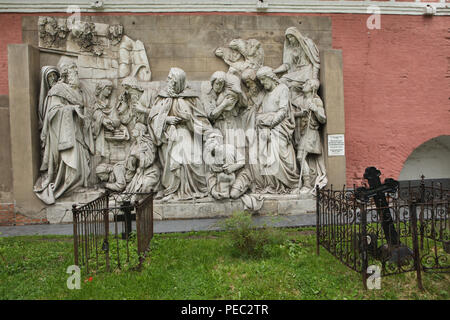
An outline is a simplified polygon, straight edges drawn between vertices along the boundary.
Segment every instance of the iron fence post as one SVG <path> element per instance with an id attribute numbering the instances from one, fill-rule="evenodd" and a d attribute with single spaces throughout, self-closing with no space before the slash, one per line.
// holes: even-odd
<path id="1" fill-rule="evenodd" d="M 74 264 L 78 266 L 79 264 L 78 257 L 79 259 L 78 244 L 78 237 L 77 222 L 78 224 L 77 218 L 78 220 L 76 205 L 74 204 L 72 205 L 73 221 L 73 227 L 74 247 Z"/>
<path id="2" fill-rule="evenodd" d="M 105 193 L 106 201 L 105 205 L 106 209 L 103 213 L 104 217 L 104 226 L 105 230 L 104 241 L 104 245 L 106 264 L 106 269 L 108 273 L 110 270 L 110 266 L 109 245 L 109 193 L 108 189 Z"/>
<path id="3" fill-rule="evenodd" d="M 138 201 L 135 201 L 134 205 L 136 213 L 136 231 L 137 247 L 137 251 L 139 258 L 140 259 L 141 259 L 142 247 L 142 239 L 141 220 L 142 216 L 141 215 L 141 209 Z"/>
<path id="4" fill-rule="evenodd" d="M 412 225 L 411 232 L 412 230 L 413 249 L 414 263 L 417 276 L 417 281 L 419 289 L 422 291 L 424 290 L 423 287 L 421 275 L 421 270 L 420 255 L 418 242 L 417 227 L 417 218 L 416 205 L 415 201 L 410 201 L 409 205 L 411 224 Z"/>
<path id="5" fill-rule="evenodd" d="M 124 239 L 128 239 L 132 231 L 131 213 L 132 209 L 131 207 L 132 205 L 130 201 L 123 201 L 123 203 L 121 207 L 122 211 L 124 214 L 125 231 L 124 235 Z"/>
<path id="6" fill-rule="evenodd" d="M 320 191 L 318 186 L 316 186 L 316 254 L 319 255 L 320 245 Z"/>
<path id="7" fill-rule="evenodd" d="M 361 268 L 362 266 L 361 274 L 362 272 L 362 278 L 364 289 L 367 290 L 367 271 L 368 265 L 367 244 L 367 213 L 363 205 L 362 204 L 361 209 L 361 240 L 360 238 L 361 243 L 361 247 L 362 263 Z"/>

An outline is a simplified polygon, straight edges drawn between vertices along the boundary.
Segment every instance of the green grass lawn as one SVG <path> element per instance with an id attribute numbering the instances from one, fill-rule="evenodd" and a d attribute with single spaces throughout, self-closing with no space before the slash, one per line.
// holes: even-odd
<path id="1" fill-rule="evenodd" d="M 360 275 L 346 267 L 322 248 L 318 257 L 315 252 L 315 235 L 313 229 L 283 229 L 290 241 L 280 244 L 267 246 L 261 258 L 243 258 L 238 256 L 229 243 L 226 232 L 206 232 L 175 234 L 156 234 L 152 242 L 152 250 L 141 271 L 123 271 L 117 270 L 111 273 L 82 274 L 81 290 L 69 290 L 66 285 L 67 277 L 66 268 L 73 264 L 73 249 L 72 238 L 68 236 L 36 236 L 0 238 L 0 299 L 450 299 L 450 274 L 423 274 L 424 292 L 418 291 L 415 272 L 382 278 L 381 289 L 364 291 Z"/>

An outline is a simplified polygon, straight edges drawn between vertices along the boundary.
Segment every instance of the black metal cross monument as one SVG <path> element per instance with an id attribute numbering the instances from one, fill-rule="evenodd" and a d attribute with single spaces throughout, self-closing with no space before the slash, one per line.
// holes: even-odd
<path id="1" fill-rule="evenodd" d="M 373 197 L 376 207 L 381 215 L 382 221 L 382 228 L 389 246 L 397 246 L 400 244 L 399 237 L 394 224 L 386 198 L 385 193 L 393 193 L 397 191 L 399 184 L 396 180 L 389 178 L 388 177 L 382 185 L 380 178 L 381 173 L 376 167 L 369 167 L 365 169 L 364 178 L 368 181 L 370 189 L 363 187 L 357 188 L 355 194 L 358 199 L 366 202 Z"/>

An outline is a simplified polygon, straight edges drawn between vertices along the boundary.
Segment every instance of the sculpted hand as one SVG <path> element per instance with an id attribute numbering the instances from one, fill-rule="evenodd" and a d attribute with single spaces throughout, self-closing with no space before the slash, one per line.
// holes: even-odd
<path id="1" fill-rule="evenodd" d="M 236 169 L 235 165 L 231 164 L 225 164 L 223 167 L 224 171 L 226 174 L 230 174 L 234 172 Z"/>
<path id="2" fill-rule="evenodd" d="M 223 168 L 219 166 L 213 165 L 211 167 L 211 171 L 213 171 L 215 173 L 219 173 L 223 171 Z"/>
<path id="3" fill-rule="evenodd" d="M 178 117 L 172 116 L 168 116 L 166 120 L 167 124 L 171 125 L 175 125 L 179 123 L 182 119 Z"/>
<path id="4" fill-rule="evenodd" d="M 312 110 L 310 111 L 315 112 L 318 110 L 316 105 L 312 103 L 309 103 L 308 106 L 308 110 Z"/>
<path id="5" fill-rule="evenodd" d="M 112 120 L 108 119 L 105 119 L 104 123 L 103 123 L 108 130 L 113 131 L 114 131 L 114 129 Z"/>
<path id="6" fill-rule="evenodd" d="M 266 123 L 264 119 L 260 118 L 257 118 L 256 122 L 258 127 L 268 127 L 271 125 L 267 123 Z"/>

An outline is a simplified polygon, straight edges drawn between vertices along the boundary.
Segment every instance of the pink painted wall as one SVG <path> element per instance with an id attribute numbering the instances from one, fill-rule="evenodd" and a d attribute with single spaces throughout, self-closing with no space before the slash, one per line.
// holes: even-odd
<path id="1" fill-rule="evenodd" d="M 435 16 L 431 17 L 399 15 L 381 15 L 381 30 L 368 30 L 366 26 L 367 15 L 349 14 L 329 14 L 332 18 L 333 48 L 343 50 L 346 139 L 347 184 L 361 184 L 365 166 L 377 166 L 386 177 L 398 178 L 404 162 L 412 151 L 427 140 L 440 135 L 450 135 L 450 61 L 448 17 Z M 7 44 L 22 42 L 21 25 L 21 17 L 25 14 L 0 14 L 0 29 L 5 31 L 0 34 L 0 94 L 8 94 L 7 65 Z"/>
<path id="2" fill-rule="evenodd" d="M 448 17 L 399 16 L 389 15 L 381 15 L 381 30 L 367 30 L 366 25 L 367 15 L 339 15 L 332 18 L 333 36 L 333 48 L 343 49 L 347 162 L 347 184 L 360 183 L 365 167 L 372 165 L 378 167 L 386 177 L 398 178 L 404 162 L 413 150 L 426 141 L 440 135 L 450 135 L 450 61 Z"/>

